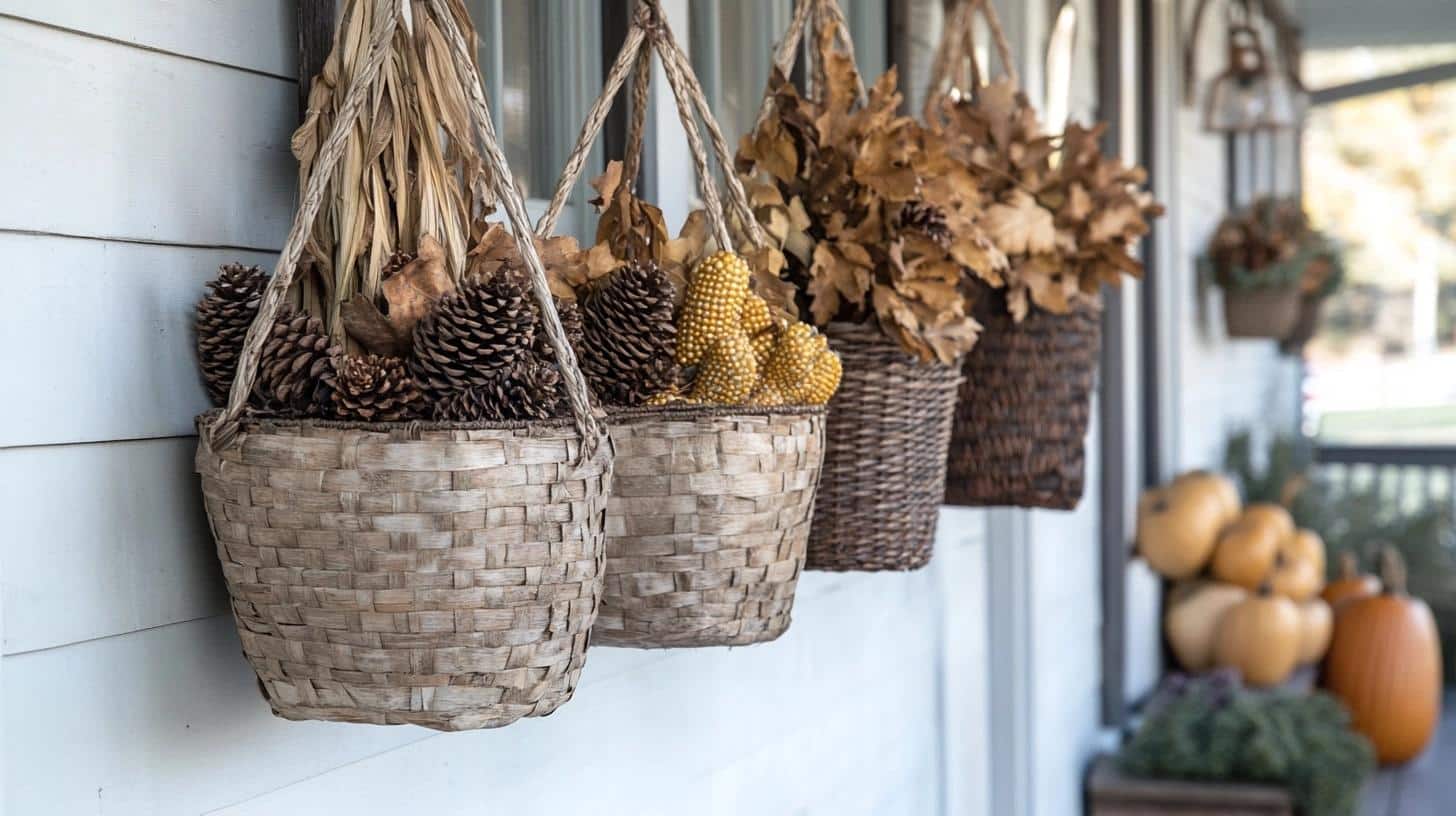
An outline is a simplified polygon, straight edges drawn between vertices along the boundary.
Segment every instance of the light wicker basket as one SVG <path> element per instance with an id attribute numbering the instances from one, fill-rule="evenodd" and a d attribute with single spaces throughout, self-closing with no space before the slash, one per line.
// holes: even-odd
<path id="1" fill-rule="evenodd" d="M 525 210 L 494 131 L 471 44 L 454 16 L 464 9 L 436 0 L 409 8 L 430 18 L 447 44 L 499 206 L 504 209 L 526 269 L 542 327 L 559 367 L 572 418 L 513 424 L 347 423 L 260 420 L 247 410 L 267 336 L 296 276 L 304 247 L 365 102 L 372 94 L 408 9 L 405 0 L 384 0 L 370 34 L 366 64 L 349 82 L 347 95 L 311 168 L 291 230 L 240 353 L 226 408 L 200 416 L 197 468 L 242 647 L 275 714 L 284 718 L 415 725 L 448 731 L 503 726 L 522 717 L 547 715 L 571 698 L 577 683 L 603 588 L 606 499 L 611 477 L 611 448 L 559 319 Z"/>
<path id="2" fill-rule="evenodd" d="M 195 461 L 244 652 L 275 714 L 285 718 L 418 725 L 444 730 L 498 727 L 523 717 L 547 715 L 570 698 L 578 680 L 602 590 L 606 493 L 611 474 L 609 444 L 578 468 L 580 437 L 569 422 L 510 427 L 269 422 L 245 423 L 240 438 L 226 451 L 214 451 L 204 434 Z"/>
<path id="3" fill-rule="evenodd" d="M 607 523 L 606 592 L 594 635 L 594 644 L 643 648 L 738 646 L 774 640 L 788 628 L 797 582 L 803 567 L 824 448 L 824 410 L 820 408 L 765 408 L 747 414 L 740 408 L 670 408 L 621 411 L 612 415 L 608 427 L 618 454 Z"/>

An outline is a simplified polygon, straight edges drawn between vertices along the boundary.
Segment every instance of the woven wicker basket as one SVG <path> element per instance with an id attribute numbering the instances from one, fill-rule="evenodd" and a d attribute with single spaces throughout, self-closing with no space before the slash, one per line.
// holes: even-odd
<path id="1" fill-rule="evenodd" d="M 1290 335 L 1299 323 L 1302 295 L 1296 282 L 1288 285 L 1224 289 L 1224 313 L 1228 337 L 1235 338 L 1280 340 Z"/>
<path id="2" fill-rule="evenodd" d="M 593 644 L 642 648 L 737 646 L 774 640 L 788 628 L 797 581 L 803 567 L 823 452 L 824 410 L 819 408 L 762 408 L 759 413 L 734 413 L 744 409 L 682 408 L 614 412 L 608 427 L 618 453 L 607 522 L 606 592 L 593 637 Z"/>
<path id="3" fill-rule="evenodd" d="M 1004 295 L 990 294 L 977 300 L 977 318 L 984 325 L 980 340 L 964 362 L 965 383 L 961 391 L 947 471 L 946 503 L 965 506 L 1010 506 L 1069 509 L 1078 505 L 1084 490 L 1085 442 L 1090 413 L 1090 400 L 1100 348 L 1100 309 L 1086 302 L 1066 315 L 1055 315 L 1036 308 L 1018 325 L 1005 309 Z"/>
<path id="4" fill-rule="evenodd" d="M 824 468 L 809 543 L 807 569 L 827 571 L 913 570 L 925 566 L 931 557 L 938 512 L 944 491 L 945 465 L 956 398 L 961 378 L 958 366 L 917 362 L 874 326 L 835 323 L 825 329 L 833 349 L 842 356 L 844 373 L 839 391 L 829 405 Z"/>
<path id="5" fill-rule="evenodd" d="M 268 422 L 245 423 L 241 438 L 226 451 L 214 451 L 204 434 L 195 460 L 245 655 L 255 670 L 274 713 L 285 718 L 416 725 L 445 730 L 497 727 L 527 716 L 545 716 L 570 698 L 577 683 L 603 586 L 605 494 L 610 476 L 610 445 L 576 468 L 580 437 L 569 422 L 512 427 Z"/>
<path id="6" fill-rule="evenodd" d="M 1318 329 L 1325 297 L 1318 294 L 1301 296 L 1298 316 L 1292 329 L 1281 341 L 1280 348 L 1283 353 L 1294 356 L 1301 354 L 1306 344 L 1312 340 Z"/>

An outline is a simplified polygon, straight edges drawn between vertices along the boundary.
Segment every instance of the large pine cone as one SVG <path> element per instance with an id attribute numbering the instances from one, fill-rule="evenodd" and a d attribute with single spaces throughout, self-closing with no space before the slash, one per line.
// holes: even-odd
<path id="1" fill-rule="evenodd" d="M 637 406 L 674 385 L 679 373 L 675 355 L 677 336 L 674 318 L 674 290 L 667 276 L 654 262 L 638 262 L 619 270 L 584 293 L 581 300 L 584 340 L 583 370 L 597 398 L 605 404 L 617 406 Z"/>
<path id="2" fill-rule="evenodd" d="M 326 415 L 331 405 L 330 388 L 325 376 L 331 369 L 333 358 L 343 352 L 342 347 L 333 344 L 319 320 L 306 313 L 286 310 L 275 321 L 263 350 L 255 387 L 255 397 L 260 407 L 266 412 L 286 417 L 312 417 Z"/>
<path id="3" fill-rule="evenodd" d="M 475 278 L 465 283 L 453 294 L 441 300 L 416 326 L 413 337 L 413 353 L 408 364 L 420 386 L 431 399 L 438 402 L 450 394 L 474 387 L 487 385 L 530 353 L 533 344 L 535 313 L 529 294 L 518 276 L 504 270 L 488 278 Z"/>
<path id="4" fill-rule="evenodd" d="M 949 246 L 952 237 L 946 212 L 936 205 L 912 201 L 903 205 L 899 217 L 899 226 L 902 231 L 919 233 L 942 247 Z"/>
<path id="5" fill-rule="evenodd" d="M 402 359 L 370 354 L 366 355 L 340 355 L 334 358 L 330 372 L 326 376 L 326 382 L 332 393 L 333 414 L 337 419 L 371 422 L 396 422 L 419 418 L 426 407 L 425 397 Z"/>
<path id="6" fill-rule="evenodd" d="M 544 363 L 528 357 L 490 381 L 446 396 L 435 404 L 435 419 L 458 422 L 543 420 L 563 415 L 567 408 L 560 373 L 554 364 Z"/>
<path id="7" fill-rule="evenodd" d="M 227 264 L 220 267 L 218 277 L 206 285 L 209 291 L 197 305 L 195 322 L 197 355 L 209 398 L 215 406 L 224 406 L 234 379 L 245 336 L 256 317 L 268 277 L 259 266 L 246 267 L 238 264 Z"/>

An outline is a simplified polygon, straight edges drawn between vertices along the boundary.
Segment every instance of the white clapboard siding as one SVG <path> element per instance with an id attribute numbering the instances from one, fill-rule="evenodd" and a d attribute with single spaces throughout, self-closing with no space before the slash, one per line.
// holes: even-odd
<path id="1" fill-rule="evenodd" d="M 0 256 L 6 259 L 7 296 L 0 300 L 0 348 L 23 349 L 44 342 L 45 354 L 12 354 L 2 376 L 12 389 L 26 384 L 26 398 L 0 402 L 0 447 L 175 436 L 193 433 L 193 417 L 209 406 L 195 362 L 192 326 L 195 304 L 220 264 L 233 261 L 271 268 L 276 256 L 257 253 L 0 233 Z M 55 331 L 59 325 L 76 330 Z"/>
<path id="2" fill-rule="evenodd" d="M 106 0 L 0 0 L 0 13 L 136 45 L 284 77 L 297 77 L 297 0 Z"/>
<path id="3" fill-rule="evenodd" d="M 195 439 L 178 439 L 0 450 L 0 495 L 4 495 L 8 526 L 0 545 L 0 561 L 4 566 L 4 654 L 47 648 L 217 614 L 226 610 L 220 573 L 192 468 Z"/>
<path id="4" fill-rule="evenodd" d="M 296 184 L 296 167 L 287 142 L 298 117 L 296 83 L 127 46 L 9 18 L 0 20 L 0 106 L 5 123 L 0 135 L 0 173 L 8 193 L 0 198 L 0 229 L 199 245 L 278 249 L 287 231 Z M 22 270 L 6 267 L 6 283 L 14 285 Z"/>
<path id="5" fill-rule="evenodd" d="M 593 649 L 577 699 L 550 717 L 491 732 L 439 736 L 422 729 L 290 723 L 271 717 L 240 654 L 231 619 L 224 615 L 5 659 L 4 750 L 7 813 L 195 814 L 232 805 L 234 813 L 378 812 L 381 801 L 433 813 L 480 813 L 483 801 L 500 813 L 544 812 L 551 805 L 582 813 L 704 812 L 680 804 L 706 804 L 717 792 L 706 780 L 744 758 L 773 755 L 775 741 L 805 739 L 807 748 L 786 754 L 799 770 L 777 769 L 772 787 L 797 800 L 791 781 L 825 791 L 855 785 L 864 802 L 888 796 L 914 764 L 936 765 L 938 613 L 930 587 L 941 579 L 932 569 L 908 575 L 810 576 L 793 627 L 779 642 L 745 649 L 656 652 Z M 842 780 L 816 777 L 821 764 L 850 763 L 853 773 Z M 806 796 L 804 813 L 824 813 Z M 667 792 L 654 803 L 654 783 Z"/>
<path id="6" fill-rule="evenodd" d="M 986 510 L 943 506 L 940 512 L 934 563 L 940 579 L 935 589 L 940 593 L 942 632 L 941 682 L 946 690 L 941 716 L 945 733 L 942 756 L 944 816 L 980 816 L 989 812 L 992 769 L 990 765 L 989 654 Z M 930 812 L 901 810 L 885 812 Z"/>

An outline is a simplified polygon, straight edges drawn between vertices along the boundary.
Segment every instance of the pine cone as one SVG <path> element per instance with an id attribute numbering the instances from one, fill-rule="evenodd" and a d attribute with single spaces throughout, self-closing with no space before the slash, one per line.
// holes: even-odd
<path id="1" fill-rule="evenodd" d="M 215 406 L 225 405 L 234 378 L 245 337 L 256 316 L 268 277 L 259 266 L 245 267 L 238 264 L 227 264 L 220 267 L 218 277 L 207 284 L 209 291 L 197 305 L 195 322 L 197 355 L 208 395 Z"/>
<path id="2" fill-rule="evenodd" d="M 583 348 L 584 328 L 582 312 L 577 302 L 573 300 L 564 300 L 553 298 L 554 304 L 568 342 L 575 351 Z M 540 360 L 555 362 L 555 354 L 538 314 L 537 321 L 534 330 L 534 338 L 533 351 Z"/>
<path id="3" fill-rule="evenodd" d="M 373 422 L 396 422 L 419 418 L 425 407 L 424 396 L 402 359 L 371 354 L 366 356 L 341 354 L 334 358 L 330 371 L 324 377 L 332 393 L 333 415 L 340 419 Z"/>
<path id="4" fill-rule="evenodd" d="M 411 371 L 427 396 L 437 402 L 454 393 L 474 387 L 488 385 L 529 354 L 533 344 L 533 327 L 536 317 L 529 295 L 519 277 L 507 271 L 500 271 L 488 278 L 475 278 L 462 285 L 455 293 L 441 300 L 416 326 L 413 337 L 413 354 L 409 361 Z"/>
<path id="5" fill-rule="evenodd" d="M 674 322 L 673 287 L 667 276 L 654 262 L 638 262 L 619 270 L 583 294 L 581 304 L 585 349 L 582 363 L 585 374 L 597 398 L 603 403 L 619 406 L 639 406 L 653 396 L 671 388 L 679 375 L 675 357 L 677 334 Z"/>
<path id="6" fill-rule="evenodd" d="M 911 202 L 904 204 L 900 212 L 899 220 L 900 230 L 904 232 L 915 232 L 919 233 L 938 245 L 944 247 L 949 246 L 952 237 L 946 213 L 940 207 L 922 202 Z"/>
<path id="7" fill-rule="evenodd" d="M 286 310 L 275 321 L 267 341 L 264 345 L 255 386 L 255 396 L 265 411 L 283 416 L 323 416 L 331 404 L 329 385 L 323 376 L 330 371 L 332 358 L 342 353 L 342 347 L 333 344 L 319 320 L 306 313 Z"/>
<path id="8" fill-rule="evenodd" d="M 555 365 L 541 362 L 529 357 L 491 380 L 448 395 L 435 404 L 435 418 L 444 421 L 463 422 L 541 420 L 562 415 L 567 408 L 559 372 Z"/>

